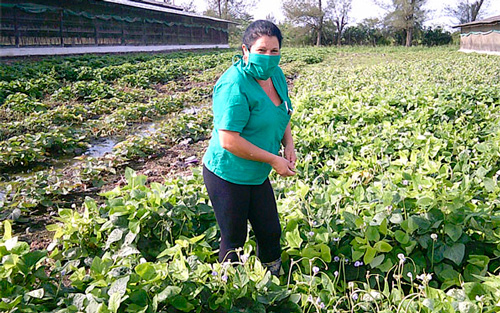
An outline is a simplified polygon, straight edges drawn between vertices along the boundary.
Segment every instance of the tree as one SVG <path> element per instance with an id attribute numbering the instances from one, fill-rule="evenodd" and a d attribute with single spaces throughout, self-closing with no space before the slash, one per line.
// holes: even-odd
<path id="1" fill-rule="evenodd" d="M 196 12 L 196 7 L 194 3 L 194 0 L 190 0 L 192 1 L 186 2 L 180 5 L 183 9 L 184 11 L 194 13 Z"/>
<path id="2" fill-rule="evenodd" d="M 204 15 L 215 17 L 235 22 L 237 24 L 229 24 L 229 43 L 236 46 L 240 45 L 243 32 L 252 21 L 254 17 L 249 12 L 255 5 L 255 0 L 207 0 L 207 9 L 204 13 Z"/>
<path id="3" fill-rule="evenodd" d="M 322 37 L 324 18 L 325 13 L 323 9 L 323 0 L 283 0 L 283 4 L 282 4 L 285 16 L 291 21 L 296 24 L 302 25 L 307 27 L 317 32 L 316 43 L 317 46 L 320 46 Z"/>
<path id="4" fill-rule="evenodd" d="M 423 38 L 422 43 L 428 46 L 433 46 L 444 45 L 448 44 L 452 42 L 452 36 L 450 32 L 446 31 L 439 27 L 435 28 L 436 29 L 428 28 L 423 30 Z"/>
<path id="5" fill-rule="evenodd" d="M 455 6 L 447 6 L 444 11 L 450 16 L 458 21 L 459 24 L 469 23 L 477 20 L 477 19 L 481 14 L 484 10 L 484 8 L 488 6 L 489 2 L 488 0 L 476 0 L 472 1 L 466 0 L 462 0 Z M 480 10 L 483 9 L 483 11 Z"/>
<path id="6" fill-rule="evenodd" d="M 328 0 L 328 5 L 327 9 L 328 13 L 331 17 L 336 26 L 336 42 L 339 47 L 341 44 L 341 40 L 343 31 L 348 22 L 349 13 L 352 7 L 352 0 Z"/>
<path id="7" fill-rule="evenodd" d="M 391 4 L 387 6 L 379 3 L 384 8 L 389 11 L 385 19 L 387 24 L 397 29 L 404 30 L 406 35 L 405 45 L 408 47 L 412 45 L 413 34 L 416 27 L 420 26 L 424 19 L 426 11 L 422 8 L 427 0 L 392 0 Z"/>
<path id="8" fill-rule="evenodd" d="M 248 13 L 251 8 L 255 6 L 255 0 L 207 0 L 207 9 L 204 13 L 209 16 L 217 17 L 223 19 L 234 21 L 237 21 L 243 19 L 254 18 Z"/>

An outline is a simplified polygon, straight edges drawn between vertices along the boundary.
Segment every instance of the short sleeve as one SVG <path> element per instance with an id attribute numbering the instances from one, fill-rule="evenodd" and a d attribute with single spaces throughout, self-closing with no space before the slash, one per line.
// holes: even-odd
<path id="1" fill-rule="evenodd" d="M 241 86 L 236 83 L 224 83 L 215 85 L 213 96 L 214 128 L 224 130 L 235 131 L 241 133 L 248 122 L 250 115 L 250 110 L 247 98 L 241 90 Z"/>

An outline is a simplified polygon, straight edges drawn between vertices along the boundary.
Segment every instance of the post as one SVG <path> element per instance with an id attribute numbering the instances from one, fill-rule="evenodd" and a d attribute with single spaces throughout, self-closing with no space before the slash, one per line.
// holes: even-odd
<path id="1" fill-rule="evenodd" d="M 193 36 L 194 38 L 193 33 L 193 27 L 194 23 L 193 22 L 193 18 L 191 17 L 190 19 L 191 27 L 189 27 L 190 29 L 190 43 L 188 44 L 194 44 L 194 41 L 195 43 Z"/>
<path id="2" fill-rule="evenodd" d="M 98 34 L 97 23 L 97 19 L 95 19 L 93 20 L 94 28 L 94 35 L 95 45 L 98 46 Z"/>
<path id="3" fill-rule="evenodd" d="M 120 21 L 121 29 L 121 45 L 125 45 L 124 27 L 124 25 L 125 21 L 121 20 L 123 21 Z"/>
<path id="4" fill-rule="evenodd" d="M 146 21 L 147 20 L 143 19 L 142 28 L 142 45 L 145 46 L 146 44 Z"/>
<path id="5" fill-rule="evenodd" d="M 17 14 L 17 10 L 18 9 L 14 8 L 14 24 L 15 46 L 18 47 L 19 47 L 20 43 L 20 38 L 18 22 Z"/>
<path id="6" fill-rule="evenodd" d="M 60 14 L 60 28 L 59 32 L 60 40 L 60 44 L 63 48 L 64 47 L 64 43 L 63 30 L 63 14 L 64 16 L 63 10 L 65 9 L 61 9 Z"/>

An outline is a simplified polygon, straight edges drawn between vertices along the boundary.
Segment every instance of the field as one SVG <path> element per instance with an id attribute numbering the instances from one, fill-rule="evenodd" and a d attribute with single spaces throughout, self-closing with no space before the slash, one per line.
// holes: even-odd
<path id="1" fill-rule="evenodd" d="M 79 56 L 0 64 L 0 195 L 0 257 L 0 311 L 13 312 L 469 312 L 500 312 L 500 222 L 498 177 L 500 173 L 500 63 L 498 57 L 457 53 L 454 47 L 436 49 L 414 48 L 296 48 L 283 50 L 282 66 L 289 82 L 295 111 L 291 122 L 298 155 L 298 175 L 287 179 L 271 174 L 281 218 L 284 276 L 272 277 L 256 258 L 252 231 L 236 265 L 217 264 L 218 228 L 202 181 L 199 162 L 210 135 L 211 121 L 210 100 L 213 84 L 230 63 L 236 51 L 145 55 Z"/>

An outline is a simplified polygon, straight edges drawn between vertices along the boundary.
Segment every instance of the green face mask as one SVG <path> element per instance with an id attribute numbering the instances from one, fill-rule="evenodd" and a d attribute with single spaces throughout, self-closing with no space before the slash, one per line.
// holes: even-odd
<path id="1" fill-rule="evenodd" d="M 249 53 L 248 61 L 247 62 L 243 69 L 246 73 L 257 79 L 262 80 L 266 80 L 271 77 L 274 72 L 278 66 L 280 61 L 281 55 L 268 55 L 253 53 Z"/>

